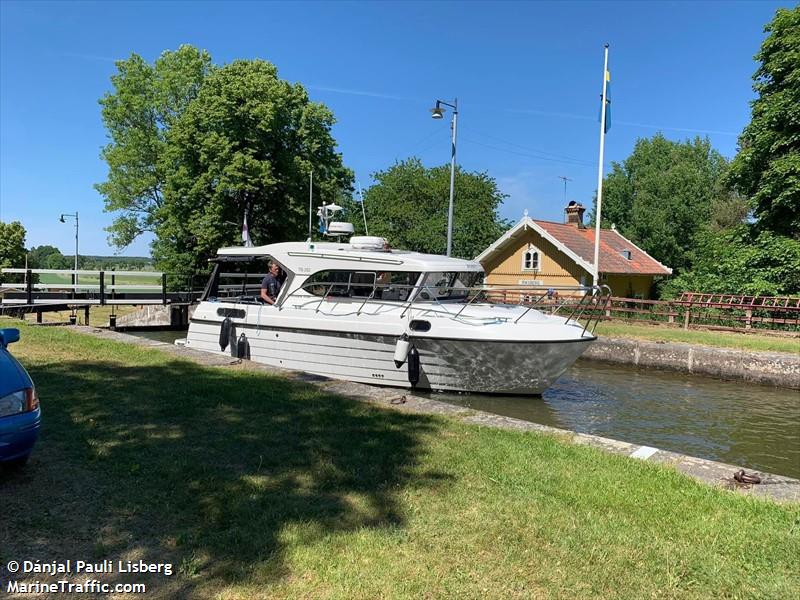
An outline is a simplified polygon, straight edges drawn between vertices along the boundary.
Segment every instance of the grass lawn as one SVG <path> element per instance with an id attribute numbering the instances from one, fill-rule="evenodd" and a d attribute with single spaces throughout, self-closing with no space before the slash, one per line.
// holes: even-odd
<path id="1" fill-rule="evenodd" d="M 31 462 L 21 473 L 0 473 L 0 566 L 10 559 L 143 559 L 174 562 L 177 572 L 173 577 L 147 579 L 160 597 L 268 598 L 583 598 L 796 598 L 800 587 L 800 505 L 783 506 L 703 486 L 669 469 L 564 443 L 554 437 L 471 426 L 441 417 L 402 413 L 342 398 L 310 386 L 243 369 L 204 367 L 149 349 L 100 340 L 64 329 L 22 327 L 22 341 L 12 347 L 37 382 L 44 413 L 45 427 Z"/>
<path id="2" fill-rule="evenodd" d="M 718 331 L 689 330 L 663 325 L 651 325 L 629 324 L 612 321 L 604 321 L 599 324 L 595 333 L 601 336 L 634 338 L 653 341 L 680 342 L 745 350 L 791 352 L 796 353 L 800 352 L 800 337 L 794 337 Z"/>
<path id="3" fill-rule="evenodd" d="M 136 312 L 141 307 L 130 305 L 125 305 L 111 306 L 107 305 L 105 306 L 92 306 L 89 315 L 90 315 L 89 324 L 96 327 L 107 327 L 109 324 L 109 317 L 113 309 L 118 318 L 119 317 Z M 64 311 L 42 312 L 42 319 L 44 323 L 69 323 L 70 311 Z M 77 311 L 77 321 L 80 325 L 84 323 L 84 309 L 80 307 Z M 27 322 L 35 322 L 36 317 L 35 313 L 30 313 L 26 315 Z M 16 327 L 17 320 L 4 326 Z"/>

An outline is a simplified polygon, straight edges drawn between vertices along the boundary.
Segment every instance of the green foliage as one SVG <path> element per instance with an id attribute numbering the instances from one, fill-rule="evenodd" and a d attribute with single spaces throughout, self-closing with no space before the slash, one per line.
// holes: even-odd
<path id="1" fill-rule="evenodd" d="M 696 138 L 692 141 L 676 142 L 668 140 L 660 133 L 649 139 L 638 139 L 632 154 L 622 163 L 612 163 L 612 172 L 605 178 L 603 189 L 602 226 L 609 227 L 614 223 L 620 232 L 661 262 L 679 272 L 690 267 L 695 236 L 709 220 L 714 206 L 736 201 L 722 187 L 722 180 L 726 167 L 726 161 L 710 144 L 707 139 Z"/>
<path id="2" fill-rule="evenodd" d="M 42 246 L 32 247 L 28 255 L 29 267 L 36 269 L 67 269 L 72 267 L 73 263 L 66 257 L 61 252 L 58 248 L 48 245 L 40 245 Z"/>
<path id="3" fill-rule="evenodd" d="M 684 291 L 693 291 L 772 296 L 790 295 L 800 293 L 800 244 L 797 240 L 768 231 L 759 232 L 749 225 L 741 225 L 733 229 L 718 231 L 706 230 L 697 236 L 697 246 L 694 252 L 694 268 L 668 281 L 662 290 L 662 297 L 673 297 Z"/>
<path id="4" fill-rule="evenodd" d="M 164 186 L 170 165 L 164 162 L 168 134 L 188 105 L 196 96 L 202 82 L 212 68 L 209 53 L 184 44 L 176 52 L 166 51 L 151 65 L 135 53 L 127 60 L 117 62 L 118 73 L 111 77 L 114 93 L 108 93 L 100 100 L 103 121 L 111 141 L 100 154 L 109 166 L 108 180 L 95 186 L 104 198 L 106 211 L 119 213 L 109 228 L 111 243 L 119 247 L 127 246 L 145 231 L 154 231 L 160 219 L 158 212 L 164 202 Z"/>
<path id="5" fill-rule="evenodd" d="M 153 259 L 146 257 L 116 256 L 103 256 L 81 255 L 79 261 L 80 268 L 88 270 L 100 270 L 109 271 L 113 269 L 118 270 L 129 270 L 133 271 L 153 269 Z"/>
<path id="6" fill-rule="evenodd" d="M 370 235 L 384 236 L 395 247 L 435 254 L 445 254 L 446 248 L 450 177 L 450 165 L 431 168 L 424 167 L 419 159 L 411 158 L 373 175 L 377 183 L 363 193 Z M 453 256 L 473 258 L 499 237 L 510 225 L 499 218 L 497 211 L 505 196 L 498 189 L 495 180 L 485 173 L 467 172 L 456 168 L 453 231 Z M 344 204 L 349 209 L 347 217 L 356 226 L 357 233 L 363 233 L 363 221 L 360 207 L 354 202 Z"/>
<path id="7" fill-rule="evenodd" d="M 119 212 L 110 230 L 110 242 L 123 248 L 144 231 L 153 231 L 157 237 L 152 246 L 158 268 L 170 272 L 174 281 L 183 281 L 197 270 L 203 270 L 218 247 L 240 243 L 241 223 L 246 209 L 251 236 L 260 244 L 304 237 L 307 218 L 308 178 L 313 168 L 317 196 L 331 199 L 341 190 L 349 190 L 353 175 L 343 165 L 331 133 L 334 117 L 326 106 L 311 102 L 304 87 L 280 80 L 275 66 L 263 60 L 237 61 L 222 67 L 213 66 L 209 54 L 189 46 L 181 46 L 176 52 L 165 52 L 151 66 L 135 54 L 118 64 L 118 73 L 111 79 L 115 89 L 101 100 L 103 119 L 112 141 L 102 152 L 109 166 L 109 179 L 96 187 L 105 198 L 106 210 Z"/>
<path id="8" fill-rule="evenodd" d="M 754 76 L 754 89 L 759 97 L 752 102 L 752 119 L 739 138 L 740 151 L 732 163 L 730 173 L 730 181 L 736 189 L 751 199 L 759 227 L 800 239 L 800 5 L 792 9 L 779 9 L 773 20 L 765 29 L 769 34 L 755 58 L 762 63 Z"/>
<path id="9" fill-rule="evenodd" d="M 264 244 L 305 237 L 308 215 L 308 180 L 313 168 L 316 194 L 321 198 L 333 198 L 338 190 L 350 190 L 352 173 L 344 167 L 331 132 L 334 119 L 332 112 L 322 104 L 311 102 L 303 86 L 280 80 L 275 65 L 262 60 L 240 61 L 213 70 L 204 81 L 199 93 L 170 131 L 166 156 L 170 167 L 167 173 L 164 205 L 160 211 L 153 251 L 158 267 L 184 278 L 196 270 L 204 268 L 206 261 L 221 246 L 241 243 L 241 221 L 247 209 L 250 232 L 256 243 Z"/>
<path id="10" fill-rule="evenodd" d="M 26 254 L 25 243 L 26 230 L 19 221 L 15 221 L 8 223 L 0 221 L 0 268 L 20 268 L 24 267 Z M 0 282 L 3 282 L 3 276 L 0 272 Z"/>

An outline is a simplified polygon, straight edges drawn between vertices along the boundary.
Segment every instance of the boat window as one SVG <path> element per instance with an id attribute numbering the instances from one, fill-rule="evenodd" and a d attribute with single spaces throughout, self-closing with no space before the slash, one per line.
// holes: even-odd
<path id="1" fill-rule="evenodd" d="M 369 297 L 374 293 L 376 278 L 376 272 L 354 272 L 351 276 L 350 296 L 362 298 Z"/>
<path id="2" fill-rule="evenodd" d="M 383 300 L 405 301 L 410 296 L 411 292 L 419 279 L 420 273 L 416 272 L 398 272 L 386 271 L 388 272 L 378 272 L 377 283 L 376 297 Z"/>
<path id="3" fill-rule="evenodd" d="M 483 272 L 433 272 L 427 274 L 419 297 L 424 300 L 461 300 L 465 299 L 476 292 L 468 288 L 475 288 L 481 285 L 484 276 Z"/>
<path id="4" fill-rule="evenodd" d="M 330 270 L 316 273 L 307 279 L 304 287 L 309 293 L 317 296 L 336 297 L 369 298 L 404 301 L 408 298 L 420 275 L 418 272 L 362 271 L 338 271 Z"/>
<path id="5" fill-rule="evenodd" d="M 412 331 L 419 332 L 428 332 L 431 328 L 431 323 L 426 320 L 411 320 L 409 327 Z"/>
<path id="6" fill-rule="evenodd" d="M 226 300 L 240 302 L 257 302 L 260 295 L 261 283 L 268 272 L 269 257 L 257 257 L 242 261 L 227 261 L 219 263 L 219 278 L 217 290 L 217 297 L 221 300 Z M 280 273 L 285 277 L 285 271 Z"/>

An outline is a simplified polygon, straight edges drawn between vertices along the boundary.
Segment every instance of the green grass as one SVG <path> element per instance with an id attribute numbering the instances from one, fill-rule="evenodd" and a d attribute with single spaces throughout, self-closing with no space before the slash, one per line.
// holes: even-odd
<path id="1" fill-rule="evenodd" d="M 762 335 L 750 333 L 692 330 L 688 330 L 662 325 L 647 325 L 627 324 L 607 321 L 599 323 L 596 332 L 600 336 L 633 338 L 653 341 L 680 342 L 746 350 L 789 352 L 796 353 L 800 352 L 800 339 L 797 335 L 791 336 Z"/>
<path id="2" fill-rule="evenodd" d="M 130 286 L 123 289 L 117 290 L 121 293 L 130 293 L 143 292 L 156 293 L 159 291 L 140 287 L 141 286 L 161 286 L 162 282 L 160 275 L 147 274 L 142 276 L 116 275 L 114 281 L 115 285 L 121 285 Z M 71 275 L 48 273 L 38 274 L 40 284 L 52 284 L 71 285 Z M 79 275 L 78 280 L 79 285 L 99 285 L 99 275 Z M 107 286 L 111 285 L 111 276 L 110 272 L 106 272 L 104 283 Z M 106 289 L 107 294 L 111 295 L 111 290 Z"/>
<path id="3" fill-rule="evenodd" d="M 120 285 L 161 285 L 161 276 L 149 274 L 142 272 L 143 276 L 137 276 L 121 275 L 115 276 L 115 284 Z M 49 273 L 38 274 L 40 284 L 71 284 L 71 275 Z M 99 285 L 99 275 L 79 275 L 79 284 L 86 284 Z M 111 274 L 107 271 L 105 277 L 105 285 L 111 285 Z"/>
<path id="4" fill-rule="evenodd" d="M 22 341 L 12 347 L 37 381 L 45 418 L 42 439 L 24 472 L 0 474 L 0 565 L 11 559 L 120 558 L 133 556 L 176 563 L 179 572 L 169 579 L 150 577 L 152 597 L 277 598 L 583 598 L 795 598 L 800 588 L 800 506 L 775 504 L 703 486 L 669 469 L 570 444 L 545 435 L 482 428 L 439 417 L 388 410 L 333 395 L 316 388 L 245 369 L 204 367 L 153 350 L 105 341 L 62 329 L 23 327 Z"/>

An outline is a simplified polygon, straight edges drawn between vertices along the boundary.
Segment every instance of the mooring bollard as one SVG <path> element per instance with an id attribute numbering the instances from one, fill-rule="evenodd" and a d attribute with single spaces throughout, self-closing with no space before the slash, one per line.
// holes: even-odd
<path id="1" fill-rule="evenodd" d="M 116 330 L 116 315 L 110 315 L 109 318 L 109 329 L 114 330 Z"/>

